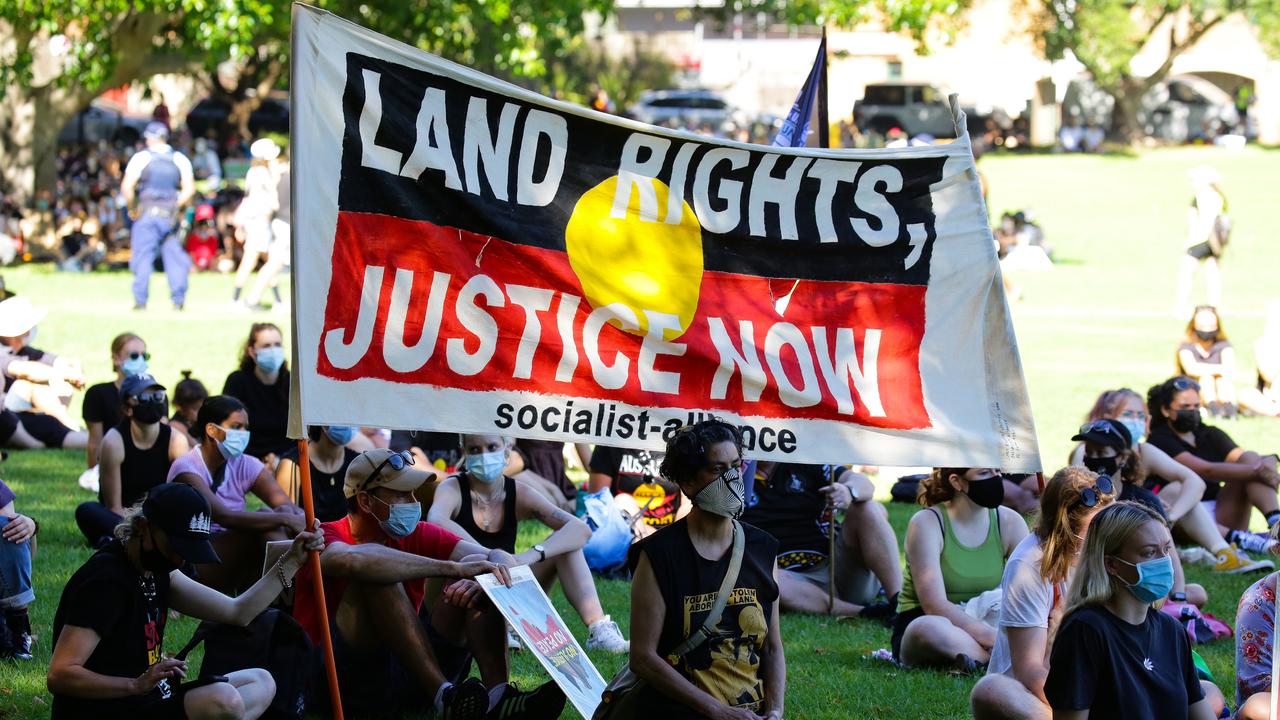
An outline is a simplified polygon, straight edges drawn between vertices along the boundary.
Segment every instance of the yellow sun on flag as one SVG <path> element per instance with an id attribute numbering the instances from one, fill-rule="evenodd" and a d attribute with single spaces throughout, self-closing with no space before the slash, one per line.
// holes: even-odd
<path id="1" fill-rule="evenodd" d="M 691 207 L 684 201 L 679 224 L 664 223 L 670 190 L 662 181 L 652 180 L 657 195 L 658 221 L 640 219 L 640 193 L 632 191 L 625 218 L 612 218 L 611 212 L 618 180 L 614 175 L 580 196 L 566 227 L 566 250 L 572 267 L 590 304 L 595 308 L 619 302 L 635 312 L 640 328 L 632 334 L 643 335 L 649 330 L 645 310 L 666 313 L 679 318 L 681 331 L 667 330 L 665 339 L 674 340 L 689 328 L 697 309 L 704 266 L 700 225 Z"/>

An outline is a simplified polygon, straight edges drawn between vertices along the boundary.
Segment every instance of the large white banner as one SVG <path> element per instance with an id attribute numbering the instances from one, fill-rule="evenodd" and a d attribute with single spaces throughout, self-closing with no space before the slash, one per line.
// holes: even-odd
<path id="1" fill-rule="evenodd" d="M 748 455 L 762 459 L 894 465 L 996 466 L 1012 471 L 1038 470 L 1039 456 L 1018 353 L 967 135 L 948 145 L 871 151 L 782 148 L 743 144 L 650 126 L 552 100 L 437 58 L 307 6 L 295 6 L 291 88 L 293 104 L 294 433 L 305 423 L 480 432 L 661 450 L 673 430 L 713 413 L 741 427 Z"/>

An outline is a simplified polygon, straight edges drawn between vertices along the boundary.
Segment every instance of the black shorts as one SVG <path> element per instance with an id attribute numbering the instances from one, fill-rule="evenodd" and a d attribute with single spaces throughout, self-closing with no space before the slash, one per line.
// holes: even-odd
<path id="1" fill-rule="evenodd" d="M 2 410 L 0 413 L 0 445 L 7 444 L 14 434 L 21 423 L 21 421 L 17 414 L 9 410 Z"/>
<path id="2" fill-rule="evenodd" d="M 907 611 L 898 613 L 895 617 L 893 625 L 891 640 L 891 649 L 894 660 L 901 662 L 901 643 L 907 627 L 914 620 L 926 614 L 922 607 L 918 607 Z"/>
<path id="3" fill-rule="evenodd" d="M 1205 260 L 1214 255 L 1211 245 L 1206 241 L 1190 247 L 1186 251 L 1187 255 L 1198 260 Z"/>
<path id="4" fill-rule="evenodd" d="M 61 448 L 65 437 L 72 431 L 58 420 L 52 416 L 41 413 L 23 411 L 17 414 L 23 426 L 29 434 L 49 448 Z"/>

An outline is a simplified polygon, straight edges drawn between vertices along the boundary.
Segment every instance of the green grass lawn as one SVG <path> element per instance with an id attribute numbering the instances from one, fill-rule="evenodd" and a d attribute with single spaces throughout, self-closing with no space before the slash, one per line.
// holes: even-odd
<path id="1" fill-rule="evenodd" d="M 1189 192 L 1185 169 L 1208 161 L 1220 169 L 1237 225 L 1224 267 L 1224 327 L 1237 346 L 1243 377 L 1252 377 L 1252 343 L 1260 332 L 1265 301 L 1279 295 L 1280 248 L 1267 234 L 1277 155 L 1256 149 L 1234 154 L 1212 148 L 1148 152 L 1136 158 L 1069 156 L 989 157 L 983 160 L 993 215 L 1005 209 L 1034 208 L 1061 262 L 1051 273 L 1014 277 L 1021 295 L 1013 310 L 1046 471 L 1058 468 L 1066 458 L 1072 433 L 1100 390 L 1129 385 L 1140 392 L 1172 373 L 1174 351 L 1186 320 L 1172 317 L 1173 282 L 1181 250 Z M 134 314 L 126 274 L 65 275 L 32 266 L 4 271 L 6 285 L 51 310 L 40 329 L 38 346 L 81 359 L 91 383 L 111 379 L 108 345 L 114 334 L 131 329 L 150 341 L 152 373 L 172 387 L 182 369 L 190 369 L 216 393 L 235 363 L 248 326 L 254 319 L 271 319 L 288 328 L 287 312 L 251 315 L 229 310 L 230 280 L 221 276 L 195 276 L 186 313 L 169 311 L 163 275 L 153 279 L 152 311 Z M 970 680 L 927 671 L 902 671 L 866 657 L 889 642 L 889 630 L 869 622 L 835 623 L 825 618 L 786 616 L 782 631 L 788 655 L 788 716 L 795 718 L 946 718 L 966 716 Z M 33 618 L 39 638 L 35 662 L 19 665 L 0 663 L 0 719 L 47 717 L 50 697 L 44 688 L 52 618 L 61 587 L 87 555 L 71 516 L 76 504 L 91 497 L 74 483 L 85 462 L 79 452 L 13 452 L 0 471 L 19 496 L 19 508 L 41 520 Z M 1217 577 L 1190 567 L 1189 580 L 1204 584 L 1210 593 L 1209 610 L 1223 619 L 1233 619 L 1236 602 L 1251 578 Z M 1274 451 L 1280 444 L 1280 420 L 1242 419 L 1222 424 L 1243 446 Z M 1233 699 L 1234 649 L 1228 640 L 1201 649 L 1225 694 Z M 599 583 L 605 609 L 628 629 L 628 585 L 609 581 Z M 515 679 L 529 687 L 545 678 L 533 659 L 523 652 L 514 658 Z M 187 639 L 195 623 L 181 620 L 170 625 L 167 646 L 174 651 Z M 893 524 L 901 534 L 914 508 L 890 504 Z M 623 659 L 594 653 L 592 659 L 607 679 Z M 557 590 L 553 596 L 571 629 L 584 630 Z M 521 527 L 522 548 L 535 542 L 537 528 Z"/>

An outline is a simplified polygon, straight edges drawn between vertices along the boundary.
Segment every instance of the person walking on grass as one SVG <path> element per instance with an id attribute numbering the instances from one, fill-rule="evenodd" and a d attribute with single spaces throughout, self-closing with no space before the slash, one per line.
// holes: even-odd
<path id="1" fill-rule="evenodd" d="M 143 130 L 146 147 L 129 160 L 120 186 L 127 205 L 136 207 L 131 233 L 131 252 L 129 265 L 134 277 L 132 288 L 136 311 L 145 309 L 148 301 L 150 278 L 157 255 L 162 258 L 174 308 L 181 311 L 184 306 L 191 260 L 176 232 L 180 213 L 195 194 L 193 170 L 189 159 L 168 145 L 169 130 L 163 123 L 152 122 Z"/>

